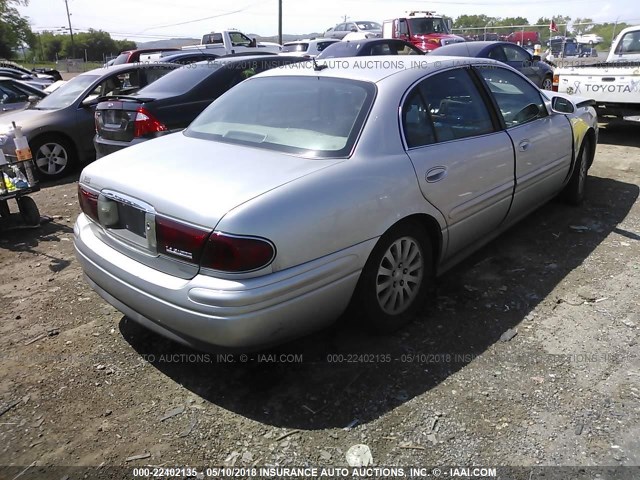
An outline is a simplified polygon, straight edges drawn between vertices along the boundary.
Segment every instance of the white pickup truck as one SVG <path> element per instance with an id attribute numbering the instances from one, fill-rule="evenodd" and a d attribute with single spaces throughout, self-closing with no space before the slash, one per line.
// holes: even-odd
<path id="1" fill-rule="evenodd" d="M 243 33 L 237 30 L 224 30 L 217 32 L 213 32 L 203 35 L 200 45 L 191 45 L 182 47 L 183 50 L 201 50 L 220 55 L 226 55 L 242 53 L 279 53 L 281 49 L 280 45 L 276 43 L 266 42 L 257 42 Z"/>
<path id="2" fill-rule="evenodd" d="M 553 90 L 562 93 L 589 98 L 596 101 L 596 109 L 600 117 L 620 117 L 640 121 L 640 25 L 623 29 L 613 43 L 609 54 L 605 63 L 589 65 L 567 65 L 554 69 Z"/>

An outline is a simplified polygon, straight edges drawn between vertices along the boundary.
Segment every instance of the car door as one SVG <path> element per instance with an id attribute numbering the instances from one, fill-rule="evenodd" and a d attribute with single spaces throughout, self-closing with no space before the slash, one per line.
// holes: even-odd
<path id="1" fill-rule="evenodd" d="M 512 142 L 506 132 L 501 130 L 487 97 L 480 93 L 466 68 L 456 68 L 426 78 L 407 93 L 402 106 L 402 127 L 407 153 L 414 166 L 422 193 L 426 200 L 440 210 L 447 222 L 448 240 L 445 256 L 450 257 L 483 236 L 489 234 L 504 221 L 511 203 L 514 186 L 514 154 Z"/>
<path id="2" fill-rule="evenodd" d="M 509 215 L 510 220 L 519 218 L 538 206 L 560 191 L 568 175 L 572 159 L 573 142 L 571 125 L 565 115 L 549 113 L 539 89 L 531 84 L 519 74 L 508 69 L 492 66 L 477 66 L 476 70 L 484 80 L 495 101 L 507 132 L 513 143 L 516 156 L 515 167 L 516 184 L 513 203 Z"/>

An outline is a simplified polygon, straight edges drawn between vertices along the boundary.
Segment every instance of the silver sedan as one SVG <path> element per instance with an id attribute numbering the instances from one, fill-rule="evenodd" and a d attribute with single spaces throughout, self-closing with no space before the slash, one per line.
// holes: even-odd
<path id="1" fill-rule="evenodd" d="M 379 57 L 292 65 L 257 75 L 233 88 L 208 107 L 186 130 L 111 154 L 83 169 L 79 183 L 80 213 L 74 229 L 76 253 L 91 287 L 126 316 L 165 336 L 197 348 L 211 347 L 254 348 L 281 342 L 330 324 L 352 303 L 360 309 L 370 328 L 387 333 L 410 321 L 427 299 L 434 278 L 559 193 L 574 204 L 583 200 L 587 172 L 594 158 L 598 130 L 593 107 L 560 96 L 548 97 L 522 75 L 505 64 L 474 58 L 421 57 L 417 60 Z"/>

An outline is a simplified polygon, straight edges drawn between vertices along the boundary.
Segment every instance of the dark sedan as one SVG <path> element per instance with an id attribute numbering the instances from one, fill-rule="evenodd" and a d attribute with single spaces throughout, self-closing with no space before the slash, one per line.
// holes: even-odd
<path id="1" fill-rule="evenodd" d="M 144 64 L 127 64 L 92 70 L 81 74 L 66 83 L 33 106 L 24 110 L 5 114 L 0 117 L 0 146 L 6 154 L 16 154 L 13 142 L 14 133 L 11 122 L 18 124 L 27 138 L 40 176 L 46 178 L 60 178 L 71 171 L 75 164 L 93 159 L 95 153 L 92 142 L 95 130 L 94 119 L 94 111 L 100 96 L 119 94 L 130 94 L 160 78 L 171 70 L 177 69 L 181 65 L 164 63 Z"/>
<path id="2" fill-rule="evenodd" d="M 306 60 L 298 56 L 270 55 L 223 57 L 210 62 L 200 62 L 184 66 L 168 75 L 134 95 L 108 97 L 98 105 L 95 113 L 96 135 L 94 140 L 97 158 L 101 157 L 134 144 L 186 128 L 212 101 L 243 80 L 258 73 L 272 68 Z"/>
<path id="3" fill-rule="evenodd" d="M 316 57 L 318 60 L 325 59 L 346 57 L 367 56 L 394 55 L 424 55 L 424 52 L 408 42 L 402 40 L 385 38 L 381 39 L 367 39 L 337 42 L 327 47 Z"/>
<path id="4" fill-rule="evenodd" d="M 443 56 L 459 56 L 468 57 L 487 58 L 499 61 L 508 65 L 514 68 L 523 74 L 540 88 L 546 90 L 551 90 L 553 81 L 553 69 L 538 56 L 533 55 L 520 46 L 508 42 L 484 41 L 470 42 L 459 43 L 443 46 L 433 51 L 430 55 Z"/>

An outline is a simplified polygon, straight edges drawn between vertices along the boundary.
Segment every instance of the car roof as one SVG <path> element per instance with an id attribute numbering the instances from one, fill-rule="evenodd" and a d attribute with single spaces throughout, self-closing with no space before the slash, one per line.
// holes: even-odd
<path id="1" fill-rule="evenodd" d="M 492 46 L 501 45 L 505 45 L 519 47 L 519 46 L 511 42 L 497 41 L 474 41 L 470 42 L 461 42 L 440 47 L 431 52 L 430 55 L 445 56 L 457 55 L 464 56 L 475 56 Z"/>
<path id="2" fill-rule="evenodd" d="M 377 83 L 389 77 L 396 75 L 404 75 L 411 77 L 419 78 L 424 75 L 426 69 L 432 69 L 434 72 L 456 66 L 474 64 L 489 64 L 509 68 L 503 63 L 489 59 L 481 58 L 439 56 L 435 59 L 428 56 L 410 56 L 384 55 L 385 56 L 350 57 L 332 58 L 315 62 L 319 67 L 326 64 L 326 68 L 319 70 L 313 68 L 314 62 L 310 61 L 285 66 L 260 73 L 257 77 L 278 76 L 306 76 L 343 78 Z"/>

